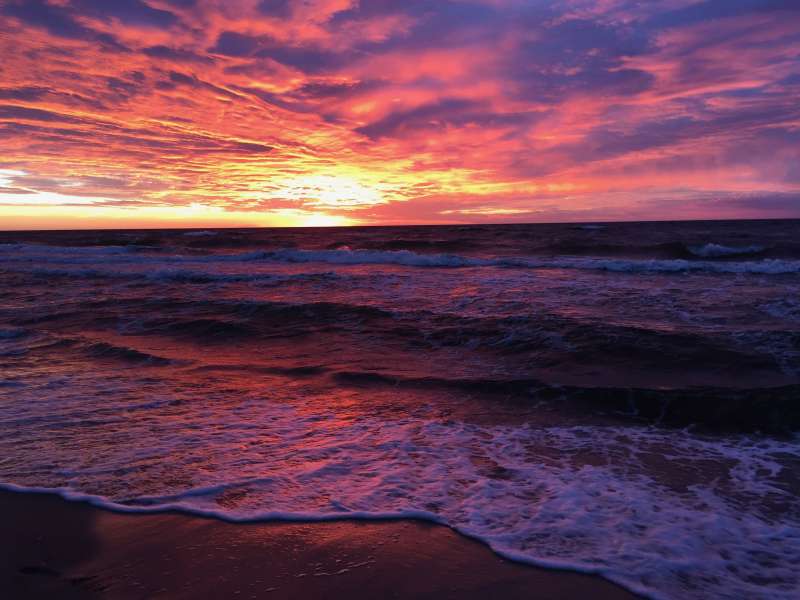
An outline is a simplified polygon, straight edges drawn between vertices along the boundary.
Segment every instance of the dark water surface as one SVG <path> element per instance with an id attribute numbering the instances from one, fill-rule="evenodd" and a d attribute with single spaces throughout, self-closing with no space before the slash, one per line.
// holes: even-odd
<path id="1" fill-rule="evenodd" d="M 796 598 L 800 581 L 800 444 L 795 432 L 800 428 L 800 221 L 722 222 L 256 230 L 1 233 L 0 242 L 0 481 L 31 487 L 53 487 L 144 510 L 169 504 L 233 519 L 415 516 L 443 522 L 518 560 L 600 573 L 636 591 L 663 598 L 751 597 Z"/>

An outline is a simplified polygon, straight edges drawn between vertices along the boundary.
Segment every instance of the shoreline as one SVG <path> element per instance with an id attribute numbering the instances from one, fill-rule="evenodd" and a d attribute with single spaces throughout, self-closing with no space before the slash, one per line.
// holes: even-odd
<path id="1" fill-rule="evenodd" d="M 579 599 L 591 596 L 597 600 L 633 599 L 639 597 L 598 576 L 529 566 L 502 558 L 481 542 L 463 536 L 444 526 L 416 520 L 292 522 L 278 521 L 235 523 L 177 512 L 123 513 L 93 506 L 86 502 L 65 499 L 55 493 L 0 490 L 0 536 L 11 542 L 3 545 L 0 567 L 0 588 L 14 598 L 116 599 L 139 598 L 483 598 L 490 595 L 501 598 Z"/>

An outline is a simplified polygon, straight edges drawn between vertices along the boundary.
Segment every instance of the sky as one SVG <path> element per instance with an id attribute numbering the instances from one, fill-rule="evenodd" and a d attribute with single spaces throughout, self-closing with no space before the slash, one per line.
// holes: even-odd
<path id="1" fill-rule="evenodd" d="M 794 0 L 107 0 L 0 0 L 0 228 L 280 226 L 800 217 L 800 2 Z"/>

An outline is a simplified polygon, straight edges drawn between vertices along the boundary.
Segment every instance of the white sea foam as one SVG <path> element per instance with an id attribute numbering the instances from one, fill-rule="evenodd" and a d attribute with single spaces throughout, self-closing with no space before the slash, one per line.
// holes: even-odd
<path id="1" fill-rule="evenodd" d="M 762 311 L 778 319 L 796 322 L 800 322 L 800 289 L 794 288 L 789 288 L 787 292 L 786 296 L 772 300 L 759 306 Z"/>
<path id="2" fill-rule="evenodd" d="M 327 250 L 284 249 L 272 251 L 257 250 L 243 253 L 188 255 L 131 252 L 127 247 L 76 248 L 23 244 L 0 245 L 0 265 L 19 263 L 28 264 L 35 263 L 40 269 L 43 263 L 93 264 L 100 258 L 112 264 L 189 264 L 249 262 L 253 261 L 287 263 L 320 263 L 340 265 L 396 265 L 409 267 L 444 268 L 494 267 L 528 269 L 565 269 L 596 270 L 623 273 L 700 273 L 776 275 L 800 273 L 800 260 L 769 259 L 725 262 L 675 259 L 635 259 L 578 257 L 485 257 L 418 253 L 406 250 L 385 251 L 340 249 Z M 710 253 L 709 257 L 722 255 Z"/>
<path id="3" fill-rule="evenodd" d="M 726 246 L 714 243 L 708 243 L 701 246 L 691 246 L 688 248 L 691 253 L 697 256 L 705 258 L 710 258 L 731 256 L 754 253 L 763 251 L 765 247 L 758 245 L 753 245 L 741 247 L 734 247 Z"/>
<path id="4" fill-rule="evenodd" d="M 183 236 L 188 237 L 210 237 L 218 235 L 220 233 L 217 231 L 190 231 L 183 233 Z"/>
<path id="5" fill-rule="evenodd" d="M 611 271 L 616 272 L 645 273 L 649 272 L 662 273 L 702 272 L 728 274 L 751 274 L 776 275 L 800 273 L 800 261 L 792 260 L 769 259 L 756 261 L 726 262 L 722 263 L 716 262 L 678 260 L 634 260 L 612 259 L 579 259 L 572 261 L 555 259 L 549 266 L 557 268 L 570 268 Z M 531 263 L 532 269 L 537 266 Z"/>
<path id="6" fill-rule="evenodd" d="M 406 250 L 392 251 L 348 250 L 296 250 L 292 249 L 247 256 L 247 260 L 264 260 L 307 263 L 316 262 L 353 265 L 362 264 L 394 264 L 407 266 L 455 268 L 464 267 L 500 267 L 542 269 L 554 268 L 563 269 L 576 269 L 639 273 L 653 272 L 660 273 L 691 272 L 773 274 L 800 273 L 800 261 L 772 259 L 756 261 L 724 262 L 654 259 L 560 258 L 504 257 L 483 258 L 441 254 L 420 254 Z"/>
<path id="7" fill-rule="evenodd" d="M 308 250 L 284 249 L 271 252 L 266 252 L 258 259 L 267 260 L 303 263 L 318 262 L 349 265 L 391 264 L 418 267 L 468 267 L 491 266 L 495 265 L 496 261 L 492 259 L 474 258 L 456 255 L 438 254 L 421 254 L 406 250 L 386 251 L 339 249 L 335 250 Z"/>
<path id="8" fill-rule="evenodd" d="M 1 440 L 0 447 L 15 442 L 15 464 L 0 464 L 0 473 L 14 471 L 13 484 L 41 490 L 46 482 L 67 498 L 86 500 L 115 510 L 138 512 L 177 509 L 233 521 L 421 518 L 444 524 L 490 545 L 498 554 L 529 564 L 597 573 L 653 598 L 795 598 L 800 584 L 800 524 L 796 510 L 786 510 L 796 500 L 783 475 L 800 456 L 799 440 L 706 438 L 686 432 L 595 426 L 544 428 L 526 425 L 481 425 L 434 417 L 378 418 L 366 411 L 341 415 L 334 406 L 305 397 L 296 403 L 257 398 L 232 403 L 213 396 L 178 405 L 163 400 L 132 413 L 127 403 L 70 411 L 76 400 L 64 392 L 51 399 L 47 418 L 13 425 L 27 440 Z M 64 446 L 57 455 L 43 451 L 55 436 L 79 426 L 81 444 Z M 772 517 L 771 508 L 784 506 L 780 521 Z M 0 417 L 8 426 L 10 414 L 7 404 Z"/>

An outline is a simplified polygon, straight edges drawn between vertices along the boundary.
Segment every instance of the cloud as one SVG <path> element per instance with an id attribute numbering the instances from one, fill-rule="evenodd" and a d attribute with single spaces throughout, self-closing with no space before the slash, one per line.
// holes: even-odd
<path id="1" fill-rule="evenodd" d="M 92 0 L 72 0 L 71 5 L 81 14 L 105 20 L 117 19 L 124 23 L 158 27 L 167 27 L 176 23 L 177 17 L 170 11 L 154 8 L 142 0 L 106 0 L 99 2 Z"/>
<path id="2" fill-rule="evenodd" d="M 90 198 L 98 205 L 120 202 L 167 208 L 198 202 L 225 211 L 315 210 L 367 222 L 554 219 L 734 215 L 791 215 L 800 186 L 800 10 L 791 3 L 772 0 L 670 0 L 647 4 L 632 0 L 549 0 L 534 3 L 515 0 L 361 0 L 108 0 L 10 0 L 0 4 L 0 130 L 4 162 L 29 174 L 3 188 Z M 286 205 L 285 181 L 316 181 L 306 205 Z M 333 202 L 341 184 L 365 197 Z"/>
<path id="3" fill-rule="evenodd" d="M 70 12 L 62 6 L 53 5 L 44 0 L 31 0 L 27 1 L 13 1 L 0 8 L 4 14 L 18 19 L 26 25 L 43 28 L 53 35 L 66 38 L 89 39 L 95 37 L 95 32 L 83 26 L 73 18 Z"/>
<path id="4" fill-rule="evenodd" d="M 288 17 L 291 13 L 292 4 L 290 0 L 262 0 L 257 4 L 258 11 L 262 14 L 273 17 L 284 18 Z"/>
<path id="5" fill-rule="evenodd" d="M 157 45 L 148 47 L 142 49 L 142 53 L 152 58 L 159 59 L 164 59 L 169 61 L 195 63 L 211 64 L 214 62 L 212 58 L 206 55 L 200 54 L 186 49 L 174 48 L 164 45 Z"/>
<path id="6" fill-rule="evenodd" d="M 732 17 L 738 17 L 762 13 L 800 12 L 800 5 L 782 0 L 705 0 L 686 5 L 679 8 L 655 15 L 650 21 L 650 26 L 661 27 L 678 27 Z"/>
<path id="7" fill-rule="evenodd" d="M 411 137 L 415 135 L 437 135 L 449 129 L 478 128 L 484 130 L 498 128 L 512 129 L 530 124 L 540 117 L 539 112 L 495 112 L 488 106 L 478 101 L 453 98 L 445 99 L 408 110 L 394 112 L 378 120 L 354 130 L 374 140 L 389 137 Z"/>
<path id="8" fill-rule="evenodd" d="M 51 111 L 23 106 L 13 105 L 0 105 L 0 119 L 17 120 L 26 120 L 56 122 L 67 123 L 82 123 L 81 119 Z"/>
<path id="9" fill-rule="evenodd" d="M 0 100 L 36 101 L 44 97 L 49 91 L 49 89 L 45 87 L 30 86 L 26 87 L 18 87 L 0 88 Z"/>
<path id="10" fill-rule="evenodd" d="M 127 51 L 127 49 L 112 36 L 82 24 L 70 6 L 57 5 L 49 3 L 45 0 L 12 0 L 0 8 L 0 13 L 17 19 L 25 26 L 42 28 L 54 36 L 63 38 L 98 42 L 109 48 L 119 51 Z"/>
<path id="11" fill-rule="evenodd" d="M 251 36 L 232 31 L 224 31 L 218 37 L 216 43 L 209 51 L 213 53 L 236 57 L 249 56 L 253 54 L 260 46 L 260 41 L 258 37 Z"/>

